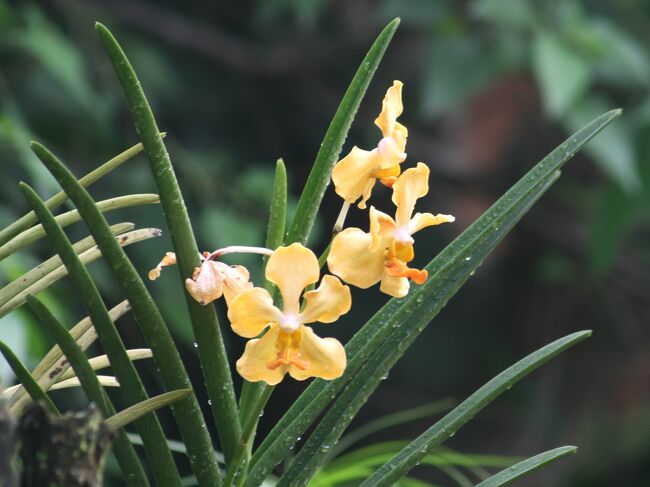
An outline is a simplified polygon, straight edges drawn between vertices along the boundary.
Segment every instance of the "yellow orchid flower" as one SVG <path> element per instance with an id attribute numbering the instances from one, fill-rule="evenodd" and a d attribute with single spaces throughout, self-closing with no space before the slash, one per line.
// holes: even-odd
<path id="1" fill-rule="evenodd" d="M 350 153 L 338 162 L 333 168 L 332 177 L 337 194 L 343 198 L 347 203 L 352 204 L 361 198 L 358 207 L 364 209 L 377 179 L 390 188 L 400 173 L 400 165 L 406 158 L 405 150 L 408 133 L 407 128 L 395 120 L 403 113 L 402 94 L 403 82 L 395 80 L 392 85 L 387 91 L 382 103 L 382 111 L 374 122 L 381 130 L 383 137 L 379 142 L 376 148 L 370 151 L 363 150 L 355 146 Z"/>
<path id="2" fill-rule="evenodd" d="M 361 288 L 367 288 L 381 281 L 380 291 L 395 297 L 404 297 L 409 291 L 409 279 L 418 284 L 423 284 L 427 277 L 427 271 L 409 268 L 408 263 L 414 259 L 413 234 L 426 227 L 454 221 L 454 217 L 450 215 L 423 213 L 413 214 L 416 201 L 428 193 L 429 168 L 424 164 L 418 162 L 417 167 L 406 170 L 394 183 L 392 201 L 397 206 L 395 219 L 371 206 L 370 211 L 370 232 L 366 233 L 359 229 L 351 227 L 344 230 L 333 239 L 327 262 L 330 271 L 346 282 Z"/>
<path id="3" fill-rule="evenodd" d="M 314 322 L 331 323 L 350 310 L 351 302 L 350 289 L 335 276 L 325 275 L 317 289 L 302 293 L 305 288 L 318 280 L 320 272 L 318 261 L 314 253 L 297 242 L 287 247 L 279 247 L 268 260 L 265 277 L 279 288 L 283 303 L 283 309 L 276 308 L 269 292 L 262 288 L 253 288 L 238 295 L 229 306 L 228 315 L 233 331 L 242 337 L 250 338 L 243 354 L 236 364 L 238 373 L 248 381 L 264 381 L 272 386 L 279 383 L 287 373 L 296 380 L 303 380 L 312 377 L 334 379 L 342 375 L 346 365 L 346 357 L 344 348 L 339 341 L 333 338 L 320 338 L 305 324 Z M 301 294 L 305 301 L 304 310 L 300 309 Z M 264 331 L 269 326 L 263 337 L 254 338 Z"/>

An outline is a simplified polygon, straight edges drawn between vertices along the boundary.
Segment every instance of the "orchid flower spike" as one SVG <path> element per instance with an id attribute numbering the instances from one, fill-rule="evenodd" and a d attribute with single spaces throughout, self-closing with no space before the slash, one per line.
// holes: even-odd
<path id="1" fill-rule="evenodd" d="M 406 170 L 397 180 L 393 186 L 392 200 L 397 207 L 395 219 L 371 206 L 370 213 L 370 232 L 366 233 L 359 229 L 351 227 L 344 230 L 333 239 L 330 252 L 327 260 L 330 271 L 348 283 L 361 288 L 367 288 L 379 282 L 381 291 L 394 297 L 405 297 L 409 289 L 409 280 L 421 285 L 428 278 L 427 271 L 409 268 L 408 263 L 414 259 L 413 234 L 426 227 L 454 221 L 454 217 L 450 215 L 425 213 L 413 213 L 416 201 L 428 193 L 429 168 L 424 163 L 418 163 L 417 167 Z"/>
<path id="2" fill-rule="evenodd" d="M 297 243 L 278 248 L 269 259 L 266 268 L 266 278 L 279 288 L 283 303 L 282 309 L 275 306 L 269 292 L 262 288 L 253 288 L 239 294 L 229 305 L 228 315 L 233 331 L 242 337 L 250 338 L 243 354 L 236 364 L 238 372 L 248 381 L 264 381 L 272 386 L 280 382 L 287 373 L 296 380 L 304 380 L 313 376 L 331 380 L 341 376 L 346 366 L 346 357 L 344 348 L 340 342 L 333 338 L 319 338 L 307 324 L 313 322 L 334 323 L 340 316 L 348 312 L 351 306 L 351 297 L 349 287 L 341 283 L 337 277 L 325 275 L 317 289 L 303 293 L 305 288 L 318 281 L 320 270 L 318 260 L 312 251 Z M 305 302 L 302 312 L 300 302 L 301 294 Z M 265 330 L 265 334 L 259 338 L 255 338 Z"/>
<path id="3" fill-rule="evenodd" d="M 403 111 L 402 94 L 402 82 L 396 80 L 387 91 L 382 104 L 382 111 L 374 122 L 381 130 L 383 137 L 379 142 L 376 148 L 370 151 L 363 150 L 355 146 L 348 155 L 335 164 L 332 175 L 336 193 L 351 205 L 361 198 L 358 207 L 364 209 L 377 179 L 386 186 L 391 187 L 400 173 L 400 165 L 406 158 L 405 148 L 408 132 L 406 127 L 396 121 Z"/>

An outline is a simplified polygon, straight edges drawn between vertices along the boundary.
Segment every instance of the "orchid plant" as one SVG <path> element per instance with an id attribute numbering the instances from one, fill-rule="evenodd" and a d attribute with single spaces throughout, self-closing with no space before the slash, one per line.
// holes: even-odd
<path id="1" fill-rule="evenodd" d="M 416 204 L 429 192 L 429 169 L 424 163 L 410 164 L 406 156 L 407 128 L 397 121 L 404 110 L 402 81 L 395 81 L 387 90 L 375 123 L 383 136 L 370 151 L 355 146 L 339 160 L 345 138 L 373 76 L 400 22 L 397 18 L 384 28 L 357 70 L 325 136 L 290 225 L 286 227 L 287 174 L 282 160 L 277 163 L 267 238 L 259 247 L 235 246 L 199 253 L 169 154 L 134 69 L 110 31 L 100 23 L 95 26 L 124 90 L 141 143 L 78 180 L 47 148 L 33 142 L 32 149 L 65 191 L 45 202 L 26 184 L 20 186 L 34 210 L 0 232 L 0 256 L 7 256 L 40 237 L 50 238 L 57 255 L 0 290 L 0 316 L 26 303 L 59 344 L 29 373 L 7 346 L 0 347 L 22 384 L 1 394 L 16 415 L 32 400 L 42 401 L 59 413 L 46 392 L 67 379 L 65 386 L 81 385 L 89 399 L 97 404 L 115 434 L 113 450 L 127 486 L 159 485 L 242 486 L 360 485 L 365 486 L 428 485 L 409 476 L 412 468 L 442 451 L 440 445 L 493 400 L 539 366 L 590 335 L 589 331 L 576 332 L 546 345 L 497 375 L 412 441 L 392 450 L 370 469 L 340 470 L 333 476 L 332 454 L 354 417 L 409 346 L 519 220 L 557 179 L 561 168 L 584 144 L 621 114 L 617 109 L 604 114 L 580 130 L 535 166 L 496 203 L 436 256 L 418 248 L 432 260 L 422 270 L 410 267 L 415 255 L 415 234 L 428 227 L 454 222 L 453 215 L 416 212 Z M 159 194 L 146 199 L 130 195 L 127 205 L 161 202 L 173 247 L 149 273 L 149 279 L 168 278 L 162 268 L 177 265 L 186 293 L 186 301 L 218 438 L 212 438 L 183 363 L 165 321 L 144 282 L 123 251 L 123 246 L 161 234 L 157 229 L 135 230 L 127 224 L 109 225 L 103 213 L 111 207 L 95 202 L 84 188 L 141 151 L 146 153 Z M 354 306 L 349 285 L 366 290 L 379 282 L 379 290 L 392 298 L 344 345 L 334 338 L 322 336 Z M 68 274 L 88 312 L 88 318 L 68 330 L 35 295 Z M 266 437 L 255 439 L 259 418 L 276 385 L 285 379 L 311 382 Z M 343 202 L 329 246 L 318 255 L 306 243 L 330 179 Z M 506 462 L 504 470 L 478 480 L 481 487 L 506 485 L 576 450 L 563 446 L 518 462 Z M 103 256 L 120 285 L 126 302 L 108 311 L 84 265 Z M 171 404 L 192 473 L 184 480 L 154 410 Z M 232 365 L 229 360 L 214 302 L 224 297 L 231 332 L 247 340 L 243 355 Z M 150 348 L 128 352 L 113 322 L 130 310 Z M 152 357 L 167 392 L 150 399 L 132 362 Z M 254 283 L 246 267 L 222 262 L 223 254 L 259 253 L 265 260 L 265 282 Z M 366 208 L 377 181 L 392 192 L 393 209 Z M 92 235 L 72 246 L 61 227 L 82 219 Z M 367 230 L 345 226 L 346 214 L 354 204 L 369 217 Z M 128 407 L 118 413 L 102 388 L 115 385 Z M 53 216 L 52 210 L 68 198 L 78 207 L 72 216 Z M 88 359 L 83 353 L 97 339 L 107 355 Z M 232 376 L 235 369 L 244 381 L 237 398 Z M 114 376 L 96 376 L 95 370 L 111 365 Z M 293 448 L 303 435 L 307 437 L 294 454 Z M 136 433 L 127 433 L 125 427 L 133 423 Z M 317 323 L 318 336 L 309 324 Z M 133 446 L 143 446 L 143 456 Z"/>

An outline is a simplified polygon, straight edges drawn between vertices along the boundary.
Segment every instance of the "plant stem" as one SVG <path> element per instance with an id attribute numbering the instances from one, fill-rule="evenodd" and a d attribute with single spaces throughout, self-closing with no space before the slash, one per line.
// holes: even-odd
<path id="1" fill-rule="evenodd" d="M 167 151 L 162 139 L 149 104 L 134 70 L 119 44 L 107 28 L 98 23 L 96 28 L 119 79 L 128 102 L 136 129 L 140 135 L 160 196 L 182 280 L 192 275 L 194 268 L 200 265 L 199 253 L 182 195 Z M 216 422 L 220 441 L 226 460 L 230 458 L 236 442 L 241 435 L 241 429 L 230 368 L 215 309 L 211 306 L 202 306 L 185 292 L 186 301 L 190 316 L 213 415 Z"/>

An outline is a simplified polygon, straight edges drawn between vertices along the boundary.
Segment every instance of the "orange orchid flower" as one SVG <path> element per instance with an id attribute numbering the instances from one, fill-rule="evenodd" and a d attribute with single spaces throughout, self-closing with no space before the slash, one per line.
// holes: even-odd
<path id="1" fill-rule="evenodd" d="M 356 227 L 346 228 L 333 239 L 327 262 L 330 271 L 346 282 L 361 288 L 367 288 L 379 282 L 381 291 L 395 297 L 404 297 L 409 291 L 409 280 L 422 285 L 427 279 L 427 271 L 410 268 L 407 264 L 414 259 L 413 239 L 412 235 L 426 227 L 454 221 L 454 217 L 450 215 L 423 213 L 413 214 L 416 201 L 428 193 L 429 168 L 424 164 L 418 162 L 417 167 L 406 170 L 393 185 L 393 202 L 397 206 L 395 219 L 373 207 L 370 208 L 370 232 L 366 233 Z"/>

